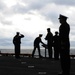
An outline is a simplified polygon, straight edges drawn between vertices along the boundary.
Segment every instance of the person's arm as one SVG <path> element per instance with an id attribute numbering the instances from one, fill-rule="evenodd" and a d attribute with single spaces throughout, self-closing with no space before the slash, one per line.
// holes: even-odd
<path id="1" fill-rule="evenodd" d="M 25 36 L 22 34 L 20 34 L 20 37 L 23 38 Z"/>
<path id="2" fill-rule="evenodd" d="M 48 40 L 48 33 L 45 38 L 45 40 Z"/>
<path id="3" fill-rule="evenodd" d="M 44 45 L 45 45 L 42 41 L 40 38 L 40 42 Z"/>
<path id="4" fill-rule="evenodd" d="M 13 44 L 15 44 L 15 38 L 13 38 Z"/>

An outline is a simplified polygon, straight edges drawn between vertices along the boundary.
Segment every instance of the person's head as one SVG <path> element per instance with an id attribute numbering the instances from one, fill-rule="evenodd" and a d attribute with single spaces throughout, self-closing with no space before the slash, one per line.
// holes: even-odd
<path id="1" fill-rule="evenodd" d="M 41 34 L 39 34 L 40 39 L 43 35 Z"/>
<path id="2" fill-rule="evenodd" d="M 17 32 L 16 31 L 16 35 L 19 35 L 21 33 Z"/>
<path id="3" fill-rule="evenodd" d="M 47 32 L 50 32 L 50 28 L 47 28 Z"/>
<path id="4" fill-rule="evenodd" d="M 56 30 L 55 35 L 58 35 L 58 31 L 57 32 Z"/>
<path id="5" fill-rule="evenodd" d="M 59 19 L 60 24 L 61 23 L 65 23 L 68 17 L 65 16 L 60 14 L 58 19 Z"/>

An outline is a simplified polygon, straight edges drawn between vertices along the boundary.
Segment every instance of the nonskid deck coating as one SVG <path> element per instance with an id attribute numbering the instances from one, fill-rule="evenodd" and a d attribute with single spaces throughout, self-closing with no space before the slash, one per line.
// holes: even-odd
<path id="1" fill-rule="evenodd" d="M 58 75 L 58 74 L 61 70 L 60 62 L 61 61 L 52 59 L 44 58 L 35 58 L 27 57 L 23 57 L 20 59 L 15 59 L 15 57 L 11 56 L 0 56 L 0 75 Z M 73 58 L 71 61 L 71 75 L 75 75 L 75 61 Z"/>

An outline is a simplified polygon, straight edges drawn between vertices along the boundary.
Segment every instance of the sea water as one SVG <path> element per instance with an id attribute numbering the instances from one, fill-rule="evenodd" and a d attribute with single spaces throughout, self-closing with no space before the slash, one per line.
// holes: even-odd
<path id="1" fill-rule="evenodd" d="M 3 53 L 14 53 L 15 52 L 14 49 L 0 49 L 0 52 Z M 33 49 L 22 49 L 21 48 L 20 53 L 32 54 Z M 75 49 L 70 49 L 70 55 L 75 55 Z M 44 56 L 45 56 L 45 49 L 40 49 L 41 55 Z M 48 49 L 46 49 L 46 55 L 48 58 Z M 35 53 L 35 55 L 38 55 L 38 50 L 36 50 Z M 54 55 L 54 51 L 53 49 L 53 53 Z"/>
<path id="2" fill-rule="evenodd" d="M 13 49 L 0 49 L 0 52 L 3 53 L 14 53 L 16 51 Z M 22 49 L 21 48 L 20 53 L 32 54 L 33 49 Z M 41 55 L 44 56 L 45 56 L 45 49 L 40 49 Z M 38 50 L 36 48 L 35 55 L 38 55 Z M 46 55 L 48 55 L 48 50 L 46 50 Z"/>

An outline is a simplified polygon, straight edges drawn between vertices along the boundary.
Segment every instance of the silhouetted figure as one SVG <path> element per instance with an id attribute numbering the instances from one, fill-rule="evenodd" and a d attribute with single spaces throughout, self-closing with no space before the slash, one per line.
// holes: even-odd
<path id="1" fill-rule="evenodd" d="M 45 44 L 41 45 L 45 48 L 45 58 L 46 56 L 46 49 L 48 49 L 48 46 Z"/>
<path id="2" fill-rule="evenodd" d="M 70 75 L 70 46 L 69 37 L 70 27 L 68 23 L 67 22 L 67 17 L 62 15 L 59 16 L 59 21 L 61 24 L 59 28 L 59 32 L 60 42 L 61 47 L 60 45 L 61 49 L 60 47 L 60 59 L 61 63 L 62 73 L 58 75 Z"/>
<path id="3" fill-rule="evenodd" d="M 25 35 L 18 33 L 20 32 L 17 32 L 13 39 L 13 43 L 15 48 L 15 56 L 16 58 L 20 58 L 19 54 L 20 56 L 20 50 L 21 38 L 25 37 L 23 36 Z"/>
<path id="4" fill-rule="evenodd" d="M 37 47 L 38 50 L 40 59 L 42 57 L 40 51 L 40 43 L 44 44 L 41 39 L 42 35 L 43 34 L 39 34 L 39 35 L 34 41 L 34 49 L 32 53 L 32 57 L 34 57 L 34 54 Z"/>
<path id="5" fill-rule="evenodd" d="M 49 27 L 47 30 L 47 34 L 45 38 L 45 40 L 47 40 L 48 51 L 49 57 L 50 58 L 52 58 L 52 53 L 53 55 L 52 48 L 53 36 L 53 35 L 51 31 Z"/>
<path id="6" fill-rule="evenodd" d="M 60 46 L 60 42 L 58 32 L 56 31 L 54 36 L 53 37 L 53 41 L 54 53 L 54 59 L 58 60 L 59 58 L 59 54 Z"/>

